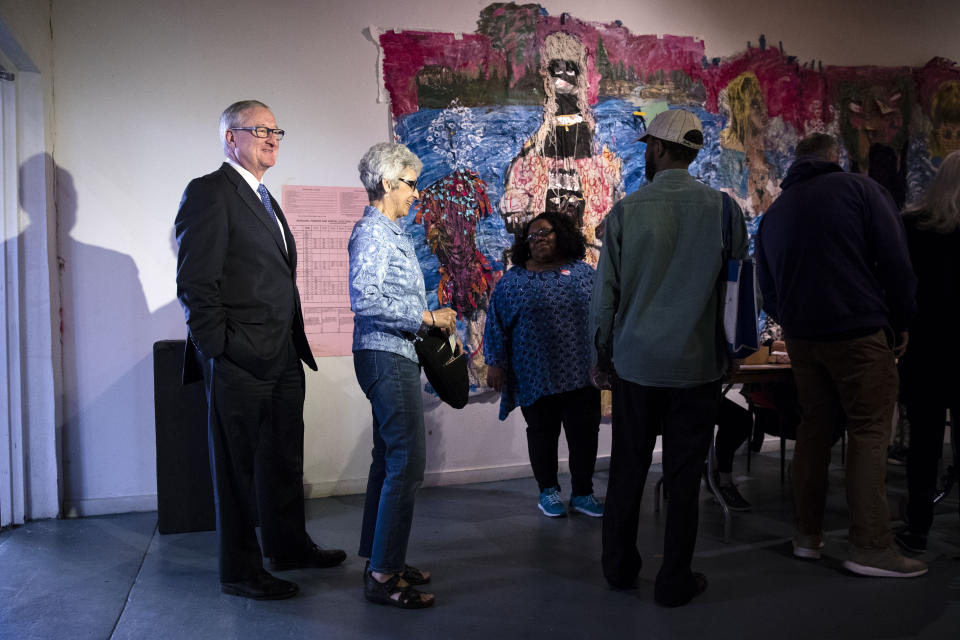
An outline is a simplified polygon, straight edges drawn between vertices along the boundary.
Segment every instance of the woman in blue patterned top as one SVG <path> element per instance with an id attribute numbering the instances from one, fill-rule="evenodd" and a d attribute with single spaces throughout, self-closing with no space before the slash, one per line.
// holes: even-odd
<path id="1" fill-rule="evenodd" d="M 584 262 L 586 239 L 568 216 L 550 212 L 537 215 L 517 237 L 510 254 L 514 264 L 497 283 L 488 312 L 484 337 L 484 355 L 488 368 L 487 384 L 502 393 L 499 419 L 503 420 L 518 404 L 526 420 L 528 449 L 534 475 L 540 489 L 538 507 L 548 518 L 566 516 L 558 482 L 558 443 L 562 423 L 568 445 L 572 486 L 570 508 L 596 518 L 603 515 L 603 505 L 593 496 L 592 477 L 596 460 L 600 417 L 600 393 L 590 382 L 591 342 L 588 337 L 588 317 L 594 270 Z"/>
<path id="2" fill-rule="evenodd" d="M 364 594 L 369 601 L 406 608 L 421 608 L 433 605 L 433 595 L 412 588 L 430 581 L 430 575 L 404 563 L 412 521 L 415 492 L 422 482 L 425 463 L 425 440 L 419 364 L 413 344 L 419 333 L 434 325 L 449 334 L 456 330 L 456 313 L 451 308 L 428 311 L 422 274 L 412 242 L 396 221 L 407 214 L 418 195 L 417 178 L 423 163 L 402 144 L 382 143 L 373 146 L 363 157 L 358 168 L 370 201 L 354 228 L 349 241 L 349 291 L 354 320 L 353 348 L 356 377 L 373 409 L 373 446 L 358 555 L 369 558 L 364 574 Z"/>

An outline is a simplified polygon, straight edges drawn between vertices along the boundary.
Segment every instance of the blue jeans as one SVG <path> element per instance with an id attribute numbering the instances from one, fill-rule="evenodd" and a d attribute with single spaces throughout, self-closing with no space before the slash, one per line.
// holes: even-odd
<path id="1" fill-rule="evenodd" d="M 425 461 L 425 440 L 419 364 L 391 351 L 360 350 L 354 353 L 355 372 L 359 383 L 373 407 L 373 445 L 361 532 L 359 555 L 370 558 L 370 570 L 385 573 L 403 572 L 413 516 L 415 493 L 423 480 Z"/>

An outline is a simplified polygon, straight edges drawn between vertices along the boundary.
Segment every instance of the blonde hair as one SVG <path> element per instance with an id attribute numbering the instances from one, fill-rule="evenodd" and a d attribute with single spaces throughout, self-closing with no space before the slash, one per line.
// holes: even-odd
<path id="1" fill-rule="evenodd" d="M 726 91 L 730 115 L 730 121 L 728 127 L 722 134 L 724 145 L 728 148 L 742 149 L 745 144 L 749 124 L 751 108 L 755 97 L 764 108 L 764 117 L 766 117 L 764 97 L 757 76 L 752 72 L 747 71 L 739 75 L 727 85 Z"/>
<path id="2" fill-rule="evenodd" d="M 933 179 L 930 183 L 922 200 L 916 205 L 908 209 L 904 214 L 915 216 L 917 228 L 928 230 L 943 234 L 950 233 L 960 228 L 960 151 L 954 151 L 944 159 Z"/>
<path id="3" fill-rule="evenodd" d="M 940 136 L 939 127 L 944 123 L 960 123 L 960 85 L 955 81 L 947 81 L 940 85 L 934 96 L 931 111 L 933 130 L 930 137 L 930 149 L 932 157 L 944 157 L 947 148 Z"/>

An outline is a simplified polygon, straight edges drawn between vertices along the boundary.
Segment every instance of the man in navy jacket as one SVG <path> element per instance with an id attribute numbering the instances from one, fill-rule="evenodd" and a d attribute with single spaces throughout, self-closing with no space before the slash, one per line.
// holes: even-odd
<path id="1" fill-rule="evenodd" d="M 886 456 L 898 386 L 896 360 L 907 347 L 907 325 L 914 313 L 916 281 L 908 255 L 903 227 L 891 195 L 870 178 L 842 171 L 836 141 L 826 134 L 813 134 L 798 143 L 795 160 L 782 184 L 783 192 L 762 217 L 756 237 L 758 276 L 765 311 L 782 326 L 804 419 L 798 430 L 792 471 L 797 527 L 793 543 L 795 557 L 818 560 L 823 546 L 822 528 L 833 427 L 845 417 L 849 441 L 847 460 L 847 498 L 850 515 L 850 557 L 843 564 L 848 570 L 863 575 L 883 577 L 915 577 L 927 572 L 925 563 L 903 557 L 893 545 L 885 486 Z"/>
<path id="2" fill-rule="evenodd" d="M 250 99 L 232 104 L 221 114 L 220 135 L 226 160 L 217 171 L 191 181 L 184 192 L 175 223 L 179 247 L 177 277 L 178 297 L 185 312 L 188 333 L 183 382 L 204 379 L 208 404 L 208 431 L 219 537 L 221 590 L 225 593 L 256 599 L 288 598 L 298 593 L 298 585 L 275 577 L 263 569 L 255 528 L 259 518 L 263 551 L 273 570 L 334 566 L 346 559 L 343 550 L 320 549 L 306 533 L 303 494 L 304 374 L 301 362 L 317 370 L 306 338 L 296 278 L 297 253 L 294 239 L 279 205 L 260 180 L 275 163 L 283 134 L 267 105 Z M 256 494 L 256 508 L 249 498 Z"/>

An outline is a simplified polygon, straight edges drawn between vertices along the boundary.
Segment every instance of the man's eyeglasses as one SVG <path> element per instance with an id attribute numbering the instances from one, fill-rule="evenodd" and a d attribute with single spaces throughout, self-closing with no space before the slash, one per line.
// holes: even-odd
<path id="1" fill-rule="evenodd" d="M 413 190 L 417 190 L 417 179 L 412 179 L 398 178 L 398 182 L 399 181 L 409 186 Z"/>
<path id="2" fill-rule="evenodd" d="M 540 239 L 545 239 L 555 232 L 555 230 L 551 228 L 552 229 L 543 229 L 539 231 L 532 232 L 527 234 L 526 241 L 529 243 L 535 240 Z"/>
<path id="3" fill-rule="evenodd" d="M 260 138 L 267 138 L 270 134 L 274 134 L 278 140 L 282 140 L 286 132 L 282 129 L 265 127 L 266 126 L 258 126 L 256 127 L 232 127 L 229 129 L 236 131 L 249 131 L 254 136 Z"/>

